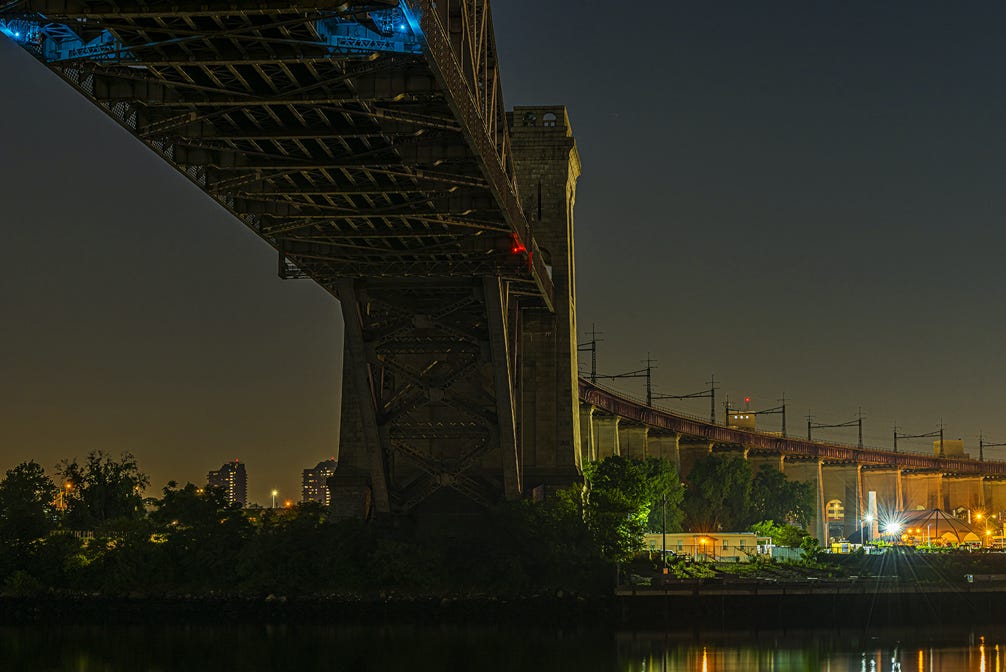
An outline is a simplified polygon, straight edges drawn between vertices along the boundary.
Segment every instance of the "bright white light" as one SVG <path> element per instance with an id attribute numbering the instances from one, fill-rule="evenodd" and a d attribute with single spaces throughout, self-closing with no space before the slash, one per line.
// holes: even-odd
<path id="1" fill-rule="evenodd" d="M 865 522 L 867 523 L 871 523 L 873 522 L 873 518 L 871 514 L 867 514 L 865 517 Z"/>
<path id="2" fill-rule="evenodd" d="M 885 532 L 888 534 L 897 534 L 900 530 L 901 526 L 898 522 L 894 522 L 892 521 L 885 526 Z"/>

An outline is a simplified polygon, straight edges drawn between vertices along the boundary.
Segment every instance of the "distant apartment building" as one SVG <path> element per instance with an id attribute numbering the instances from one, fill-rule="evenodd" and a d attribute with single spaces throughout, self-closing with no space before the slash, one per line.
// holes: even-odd
<path id="1" fill-rule="evenodd" d="M 337 464 L 333 458 L 319 463 L 312 469 L 304 469 L 302 483 L 302 502 L 314 501 L 322 503 L 328 506 L 330 502 L 330 494 L 327 485 L 327 479 L 334 474 Z"/>
<path id="2" fill-rule="evenodd" d="M 223 464 L 219 470 L 209 472 L 207 478 L 208 487 L 214 487 L 222 489 L 225 493 L 228 501 L 232 503 L 237 502 L 243 507 L 247 505 L 247 477 L 245 465 L 236 459 L 234 461 Z"/>

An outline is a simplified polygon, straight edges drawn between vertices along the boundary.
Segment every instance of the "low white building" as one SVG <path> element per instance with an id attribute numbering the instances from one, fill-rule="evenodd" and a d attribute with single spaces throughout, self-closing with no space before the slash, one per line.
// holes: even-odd
<path id="1" fill-rule="evenodd" d="M 748 562 L 758 555 L 769 554 L 772 546 L 771 538 L 760 536 L 750 532 L 692 533 L 659 533 L 645 534 L 644 545 L 646 551 L 660 553 L 665 547 L 668 555 L 686 556 L 696 560 L 719 562 Z"/>

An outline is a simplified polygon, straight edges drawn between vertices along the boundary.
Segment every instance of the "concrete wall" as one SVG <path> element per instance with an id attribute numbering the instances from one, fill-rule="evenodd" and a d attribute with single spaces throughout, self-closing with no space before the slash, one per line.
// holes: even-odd
<path id="1" fill-rule="evenodd" d="M 821 468 L 822 481 L 820 498 L 824 505 L 824 538 L 819 538 L 823 545 L 830 540 L 846 538 L 858 529 L 862 516 L 860 486 L 860 465 L 843 463 L 837 464 L 824 463 Z M 842 511 L 841 517 L 830 517 L 828 505 L 831 501 L 841 503 Z M 833 511 L 838 512 L 836 507 Z"/>
<path id="2" fill-rule="evenodd" d="M 912 510 L 944 508 L 942 490 L 942 473 L 914 473 L 902 475 L 902 499 L 905 510 Z"/>
<path id="3" fill-rule="evenodd" d="M 984 490 L 981 477 L 966 477 L 946 476 L 943 480 L 943 489 L 946 500 L 946 510 L 953 511 L 959 508 L 965 508 L 971 511 L 985 511 Z"/>
<path id="4" fill-rule="evenodd" d="M 623 422 L 619 427 L 619 444 L 622 455 L 631 459 L 640 460 L 644 460 L 648 455 L 647 449 L 648 427 L 641 425 L 636 425 Z"/>

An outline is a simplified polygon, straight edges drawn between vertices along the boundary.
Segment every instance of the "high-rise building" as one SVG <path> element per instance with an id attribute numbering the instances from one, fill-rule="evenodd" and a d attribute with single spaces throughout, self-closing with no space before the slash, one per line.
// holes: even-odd
<path id="1" fill-rule="evenodd" d="M 209 472 L 207 477 L 208 487 L 216 487 L 222 489 L 225 493 L 228 501 L 240 503 L 243 508 L 247 503 L 247 477 L 245 465 L 236 459 L 234 461 L 223 464 L 219 470 Z"/>
<path id="2" fill-rule="evenodd" d="M 302 502 L 317 501 L 329 506 L 330 502 L 330 495 L 326 480 L 334 473 L 338 463 L 333 458 L 319 463 L 312 469 L 303 469 L 302 492 Z"/>

